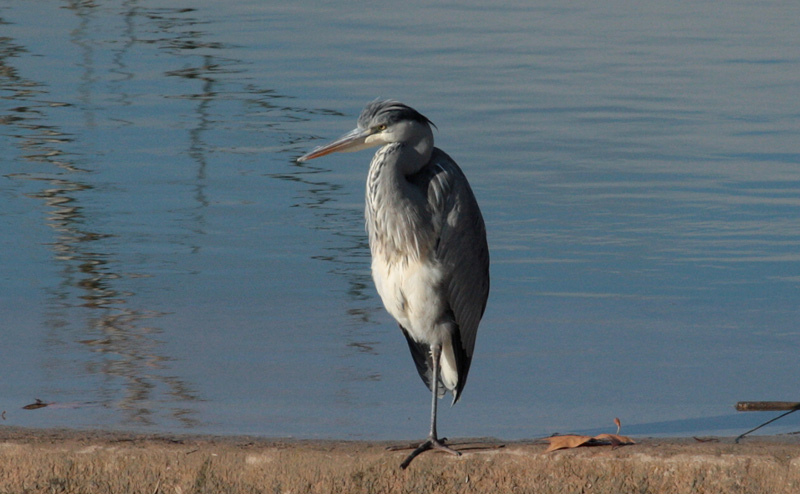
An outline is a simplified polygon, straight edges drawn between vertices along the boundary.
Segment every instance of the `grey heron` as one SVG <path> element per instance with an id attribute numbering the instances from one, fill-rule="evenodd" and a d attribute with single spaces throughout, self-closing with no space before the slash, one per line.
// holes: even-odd
<path id="1" fill-rule="evenodd" d="M 376 287 L 385 307 L 398 323 L 406 339 L 419 375 L 432 393 L 431 420 L 429 437 L 407 457 L 401 466 L 404 470 L 417 455 L 431 449 L 439 449 L 460 456 L 437 435 L 437 402 L 448 390 L 453 393 L 453 405 L 458 401 L 465 385 L 473 354 L 478 327 L 486 306 L 489 290 L 489 255 L 484 222 L 479 207 L 465 175 L 453 159 L 434 145 L 432 122 L 411 107 L 394 100 L 377 100 L 368 104 L 359 116 L 357 128 L 334 141 L 297 159 L 301 162 L 336 152 L 351 152 L 381 145 L 372 159 L 367 176 L 365 219 L 372 259 L 372 274 Z"/>

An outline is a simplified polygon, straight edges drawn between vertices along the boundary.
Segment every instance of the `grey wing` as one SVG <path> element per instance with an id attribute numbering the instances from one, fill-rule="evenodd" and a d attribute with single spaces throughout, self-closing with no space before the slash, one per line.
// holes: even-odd
<path id="1" fill-rule="evenodd" d="M 436 250 L 437 257 L 445 273 L 445 290 L 452 315 L 457 327 L 457 334 L 453 335 L 454 347 L 461 347 L 456 350 L 459 377 L 457 387 L 454 391 L 454 403 L 457 401 L 466 381 L 474 349 L 478 327 L 486 306 L 490 286 L 489 267 L 489 256 L 485 225 L 475 197 L 463 172 L 450 157 L 439 149 L 435 149 L 431 159 L 430 180 L 428 187 L 428 205 L 434 219 L 434 227 L 440 232 Z"/>

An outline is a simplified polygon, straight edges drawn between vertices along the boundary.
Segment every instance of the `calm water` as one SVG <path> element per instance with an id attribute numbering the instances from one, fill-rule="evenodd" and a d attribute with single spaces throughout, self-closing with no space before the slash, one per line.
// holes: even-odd
<path id="1" fill-rule="evenodd" d="M 634 8 L 625 2 L 505 3 L 466 2 L 356 5 L 303 1 L 281 6 L 250 0 L 222 4 L 205 0 L 181 6 L 163 1 L 94 2 L 0 1 L 0 332 L 0 407 L 7 412 L 2 424 L 330 438 L 411 438 L 425 435 L 429 400 L 398 329 L 383 309 L 371 283 L 362 215 L 363 183 L 371 153 L 335 155 L 298 166 L 293 158 L 353 127 L 363 104 L 379 96 L 397 98 L 419 109 L 438 125 L 437 143 L 464 167 L 485 213 L 492 256 L 492 291 L 467 388 L 458 407 L 442 407 L 440 430 L 444 435 L 526 438 L 560 432 L 612 429 L 615 416 L 629 434 L 729 434 L 741 432 L 773 415 L 735 413 L 732 407 L 739 400 L 798 400 L 800 307 L 800 6 L 790 2 L 654 2 Z M 800 420 L 788 417 L 766 432 L 797 431 Z M 30 412 L 20 408 L 38 398 L 55 405 Z"/>

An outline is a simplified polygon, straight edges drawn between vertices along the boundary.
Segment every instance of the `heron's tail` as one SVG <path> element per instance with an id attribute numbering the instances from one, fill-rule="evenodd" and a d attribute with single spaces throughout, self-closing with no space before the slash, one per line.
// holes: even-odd
<path id="1" fill-rule="evenodd" d="M 442 355 L 440 361 L 440 368 L 448 367 L 448 374 L 452 377 L 445 379 L 439 378 L 438 397 L 442 398 L 449 389 L 453 394 L 453 405 L 458 401 L 466 381 L 467 374 L 469 370 L 471 359 L 463 348 L 460 339 L 460 333 L 457 329 L 451 332 L 452 337 L 451 342 L 442 349 Z M 413 359 L 419 375 L 429 390 L 433 390 L 433 364 L 430 345 L 415 341 L 401 324 L 400 328 L 405 336 Z M 451 375 L 455 370 L 455 376 Z"/>

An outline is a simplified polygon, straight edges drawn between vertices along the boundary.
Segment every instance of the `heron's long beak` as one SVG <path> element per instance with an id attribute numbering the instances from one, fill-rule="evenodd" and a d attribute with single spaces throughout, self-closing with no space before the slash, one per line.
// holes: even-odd
<path id="1" fill-rule="evenodd" d="M 374 133 L 371 129 L 363 129 L 357 128 L 330 143 L 316 148 L 309 153 L 304 155 L 297 159 L 298 163 L 330 154 L 336 152 L 353 152 L 372 147 L 380 143 L 368 143 L 367 138 Z"/>

